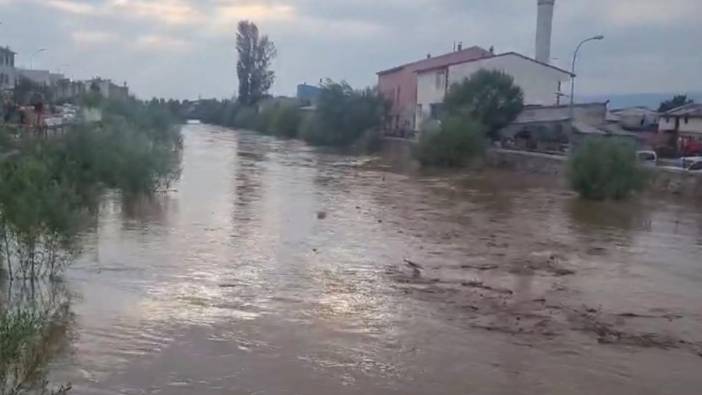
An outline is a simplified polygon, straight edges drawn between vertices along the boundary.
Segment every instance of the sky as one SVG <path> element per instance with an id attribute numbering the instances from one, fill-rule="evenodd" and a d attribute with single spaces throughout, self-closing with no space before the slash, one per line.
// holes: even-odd
<path id="1" fill-rule="evenodd" d="M 373 86 L 377 81 L 376 72 L 414 60 L 451 51 L 454 42 L 461 41 L 467 46 L 495 47 L 496 52 L 516 51 L 533 57 L 536 25 L 537 0 L 0 0 L 0 45 L 8 45 L 17 52 L 18 65 L 59 71 L 76 80 L 99 76 L 121 83 L 126 81 L 136 95 L 143 98 L 158 97 L 172 98 L 231 97 L 236 90 L 234 37 L 237 21 L 244 19 L 254 21 L 276 44 L 279 53 L 273 67 L 277 80 L 271 92 L 277 95 L 294 95 L 297 83 L 316 83 L 323 78 L 347 81 L 356 87 Z M 579 95 L 621 94 L 649 92 L 702 92 L 702 53 L 699 49 L 702 27 L 698 20 L 702 12 L 702 0 L 557 0 L 553 29 L 552 63 L 568 69 L 574 48 L 580 40 L 598 34 L 606 35 L 606 40 L 586 44 L 577 64 Z"/>

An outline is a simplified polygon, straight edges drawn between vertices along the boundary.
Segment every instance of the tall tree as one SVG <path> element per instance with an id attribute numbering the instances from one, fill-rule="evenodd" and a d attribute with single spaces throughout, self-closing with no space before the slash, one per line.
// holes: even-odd
<path id="1" fill-rule="evenodd" d="M 275 76 L 273 71 L 269 70 L 272 60 L 277 54 L 274 43 L 265 35 L 260 35 L 259 30 L 255 23 L 248 21 L 241 21 L 238 25 L 238 29 L 236 37 L 236 48 L 238 53 L 237 72 L 239 83 L 239 103 L 246 105 L 250 105 L 254 104 L 264 97 L 272 85 L 274 81 Z"/>
<path id="2" fill-rule="evenodd" d="M 660 104 L 658 112 L 666 112 L 678 107 L 695 102 L 691 99 L 688 99 L 688 95 L 675 95 L 672 99 L 664 101 Z"/>
<path id="3" fill-rule="evenodd" d="M 522 112 L 524 105 L 524 94 L 522 89 L 514 83 L 513 77 L 501 71 L 485 70 L 479 70 L 469 78 L 460 83 L 452 85 L 444 101 L 444 109 L 448 115 L 466 115 L 480 122 L 488 128 L 488 133 L 491 138 L 496 139 L 499 130 L 512 122 Z"/>

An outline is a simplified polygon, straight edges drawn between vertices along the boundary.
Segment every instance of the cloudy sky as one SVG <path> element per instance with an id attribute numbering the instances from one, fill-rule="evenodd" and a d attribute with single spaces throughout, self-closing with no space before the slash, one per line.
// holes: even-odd
<path id="1" fill-rule="evenodd" d="M 234 39 L 235 24 L 242 19 L 252 19 L 277 44 L 279 55 L 275 63 L 277 78 L 273 94 L 293 94 L 297 82 L 317 82 L 321 78 L 344 79 L 359 87 L 375 84 L 377 71 L 432 54 L 436 55 L 451 50 L 454 41 L 463 41 L 465 45 L 495 46 L 497 52 L 516 51 L 533 57 L 537 0 L 0 0 L 0 45 L 10 45 L 18 54 L 18 64 L 61 71 L 74 79 L 99 75 L 119 82 L 126 81 L 139 97 L 229 97 L 236 90 Z M 555 64 L 566 67 L 574 47 L 580 39 L 596 34 L 606 34 L 606 41 L 592 43 L 584 49 L 579 65 L 579 87 L 582 94 L 702 91 L 702 53 L 698 47 L 702 35 L 702 0 L 557 0 L 552 56 Z M 47 48 L 46 52 L 32 56 L 39 48 Z"/>

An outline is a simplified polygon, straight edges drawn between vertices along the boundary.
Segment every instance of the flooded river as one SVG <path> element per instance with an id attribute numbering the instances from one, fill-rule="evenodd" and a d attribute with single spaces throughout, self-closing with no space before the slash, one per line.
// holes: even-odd
<path id="1" fill-rule="evenodd" d="M 370 158 L 348 157 L 312 149 L 297 141 L 285 141 L 208 126 L 186 126 L 182 177 L 171 192 L 151 200 L 122 204 L 116 196 L 104 201 L 96 231 L 85 236 L 85 254 L 67 271 L 64 285 L 73 297 L 65 329 L 55 339 L 59 352 L 51 364 L 51 382 L 73 384 L 72 394 L 433 394 L 700 394 L 702 379 L 702 210 L 689 202 L 650 198 L 624 203 L 585 203 L 551 181 L 498 172 L 455 175 L 404 173 Z"/>

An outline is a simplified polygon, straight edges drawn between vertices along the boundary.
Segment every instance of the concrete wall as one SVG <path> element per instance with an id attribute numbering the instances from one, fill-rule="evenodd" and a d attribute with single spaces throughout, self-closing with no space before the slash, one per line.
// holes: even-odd
<path id="1" fill-rule="evenodd" d="M 560 177 L 565 177 L 567 169 L 567 157 L 529 152 L 493 149 L 487 153 L 486 162 L 490 166 L 522 172 Z M 673 170 L 662 168 L 655 168 L 652 172 L 652 178 L 649 185 L 649 191 L 672 194 L 696 198 L 702 197 L 702 173 L 693 173 L 680 170 Z"/>
<path id="2" fill-rule="evenodd" d="M 561 176 L 565 174 L 567 159 L 565 156 L 560 156 L 529 152 L 498 149 L 492 149 L 487 152 L 486 158 L 486 162 L 489 166 L 534 174 L 548 175 L 553 176 Z"/>

